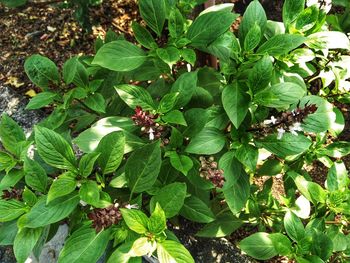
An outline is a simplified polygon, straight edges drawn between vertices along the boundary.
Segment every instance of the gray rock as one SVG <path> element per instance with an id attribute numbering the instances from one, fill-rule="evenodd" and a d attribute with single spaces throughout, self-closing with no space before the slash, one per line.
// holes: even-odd
<path id="1" fill-rule="evenodd" d="M 14 256 L 12 248 L 9 246 L 0 246 L 0 262 L 3 263 L 15 263 L 17 262 Z"/>
<path id="2" fill-rule="evenodd" d="M 31 130 L 33 126 L 44 118 L 45 114 L 42 112 L 37 110 L 33 111 L 25 110 L 28 100 L 22 96 L 18 94 L 12 89 L 8 87 L 4 86 L 0 84 L 0 115 L 3 113 L 7 113 L 11 117 L 27 132 Z"/>

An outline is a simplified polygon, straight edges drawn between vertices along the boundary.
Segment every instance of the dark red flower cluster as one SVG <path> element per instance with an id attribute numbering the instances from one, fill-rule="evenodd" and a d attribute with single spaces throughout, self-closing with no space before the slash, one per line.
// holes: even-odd
<path id="1" fill-rule="evenodd" d="M 297 122 L 302 123 L 307 116 L 316 112 L 317 110 L 318 109 L 316 104 L 312 104 L 308 105 L 307 104 L 303 107 L 305 108 L 301 108 L 300 109 L 299 104 L 296 109 L 290 112 L 283 112 L 281 117 L 280 122 L 282 122 L 288 124 L 294 123 Z"/>
<path id="2" fill-rule="evenodd" d="M 15 199 L 20 201 L 21 199 L 22 201 L 22 196 L 23 190 L 21 189 L 16 189 L 14 188 L 10 190 L 4 190 L 2 193 L 2 199 L 6 200 Z"/>
<path id="3" fill-rule="evenodd" d="M 134 122 L 136 125 L 141 127 L 141 130 L 143 134 L 147 134 L 150 140 L 159 139 L 164 131 L 164 127 L 155 122 L 155 121 L 158 117 L 158 115 L 151 114 L 149 111 L 143 111 L 141 107 L 137 106 L 135 109 L 135 114 L 131 117 Z"/>
<path id="4" fill-rule="evenodd" d="M 93 221 L 92 227 L 93 226 L 96 230 L 96 232 L 100 232 L 101 230 L 109 227 L 114 224 L 118 224 L 121 220 L 122 219 L 122 215 L 119 208 L 120 208 L 119 204 L 115 204 L 104 208 L 97 208 L 93 210 L 88 214 L 88 218 Z"/>
<path id="5" fill-rule="evenodd" d="M 224 175 L 223 177 L 224 171 L 222 169 L 218 169 L 218 163 L 214 161 L 214 157 L 210 157 L 207 159 L 203 156 L 199 158 L 199 159 L 201 163 L 201 166 L 199 170 L 200 171 L 200 175 L 203 179 L 210 180 L 217 188 L 222 188 L 225 182 L 225 180 Z"/>

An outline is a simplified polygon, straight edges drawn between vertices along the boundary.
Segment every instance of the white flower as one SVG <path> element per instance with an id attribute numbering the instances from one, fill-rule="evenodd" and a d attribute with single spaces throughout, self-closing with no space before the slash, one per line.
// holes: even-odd
<path id="1" fill-rule="evenodd" d="M 151 127 L 148 132 L 149 134 L 149 140 L 154 140 L 155 136 L 154 138 L 154 131 Z"/>
<path id="2" fill-rule="evenodd" d="M 87 205 L 87 203 L 85 201 L 81 200 L 80 199 L 80 203 L 83 207 Z"/>
<path id="3" fill-rule="evenodd" d="M 264 120 L 264 124 L 268 125 L 271 124 L 275 124 L 277 120 L 274 116 L 271 116 L 270 120 Z"/>
<path id="4" fill-rule="evenodd" d="M 134 205 L 128 204 L 125 206 L 125 208 L 130 209 L 139 209 L 139 208 L 138 204 L 132 204 Z"/>
<path id="5" fill-rule="evenodd" d="M 301 128 L 301 123 L 299 122 L 295 122 L 297 123 L 293 123 L 293 125 L 289 126 L 289 130 L 292 134 L 296 136 L 298 135 L 297 131 L 303 131 L 302 126 Z"/>
<path id="6" fill-rule="evenodd" d="M 282 128 L 278 128 L 277 130 L 278 132 L 277 138 L 278 140 L 282 139 L 283 135 L 285 132 L 286 131 Z"/>

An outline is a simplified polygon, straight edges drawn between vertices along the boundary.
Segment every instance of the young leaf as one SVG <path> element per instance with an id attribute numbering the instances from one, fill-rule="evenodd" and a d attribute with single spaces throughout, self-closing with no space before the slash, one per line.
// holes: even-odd
<path id="1" fill-rule="evenodd" d="M 168 47 L 164 48 L 158 48 L 156 51 L 156 52 L 160 59 L 161 59 L 171 67 L 174 64 L 180 59 L 180 53 L 178 49 L 174 47 Z"/>
<path id="2" fill-rule="evenodd" d="M 173 8 L 170 12 L 169 16 L 168 25 L 169 32 L 171 37 L 176 38 L 180 37 L 183 34 L 184 30 L 184 25 L 185 23 L 184 18 L 179 9 L 175 8 Z"/>
<path id="3" fill-rule="evenodd" d="M 32 82 L 39 87 L 44 89 L 48 88 L 51 81 L 58 85 L 60 78 L 57 66 L 49 59 L 40 55 L 33 55 L 26 59 L 24 66 L 25 71 L 27 75 Z"/>
<path id="4" fill-rule="evenodd" d="M 267 260 L 277 255 L 278 255 L 278 253 L 271 238 L 270 238 L 268 233 L 258 232 L 248 237 L 243 239 L 239 244 L 240 249 L 241 249 L 250 256 L 256 259 L 263 260 Z"/>
<path id="5" fill-rule="evenodd" d="M 58 222 L 71 214 L 78 204 L 80 200 L 79 196 L 74 192 L 72 194 L 58 198 L 53 201 L 48 205 L 46 205 L 47 198 L 45 197 L 40 198 L 38 201 L 27 214 L 20 219 L 18 223 L 20 227 L 36 228 L 52 224 Z"/>
<path id="6" fill-rule="evenodd" d="M 191 196 L 187 198 L 186 199 L 182 208 L 180 211 L 180 214 L 187 219 L 188 219 L 195 222 L 204 223 L 209 223 L 213 221 L 214 221 L 215 217 L 213 213 L 210 209 L 202 200 L 195 196 Z"/>
<path id="7" fill-rule="evenodd" d="M 77 183 L 76 178 L 69 172 L 68 172 L 61 175 L 57 178 L 53 182 L 49 190 L 47 198 L 47 204 L 60 197 L 65 196 L 71 193 L 75 190 Z"/>
<path id="8" fill-rule="evenodd" d="M 215 128 L 205 128 L 197 134 L 190 142 L 190 143 L 186 148 L 186 152 L 196 154 L 207 154 L 205 155 L 215 154 L 221 151 L 225 145 L 226 141 L 224 134 L 219 130 Z"/>
<path id="9" fill-rule="evenodd" d="M 291 104 L 295 103 L 305 95 L 305 89 L 301 86 L 292 82 L 285 82 L 283 83 L 279 83 L 266 88 L 256 94 L 254 98 L 255 102 L 259 104 L 267 107 L 278 108 L 288 108 Z"/>
<path id="10" fill-rule="evenodd" d="M 240 85 L 236 82 L 230 85 L 226 86 L 222 93 L 222 100 L 223 106 L 227 114 L 235 127 L 238 129 L 240 125 L 243 121 L 248 111 L 249 106 L 250 102 L 250 97 L 243 88 L 239 86 Z"/>
<path id="11" fill-rule="evenodd" d="M 230 12 L 231 11 L 223 10 L 225 11 L 210 12 L 204 13 L 197 17 L 188 29 L 186 37 L 191 41 L 191 45 L 195 47 L 204 47 L 208 45 L 215 40 L 222 34 L 226 32 L 230 27 L 233 21 L 239 16 Z"/>
<path id="12" fill-rule="evenodd" d="M 273 66 L 271 59 L 269 56 L 265 56 L 259 60 L 254 66 L 252 70 L 249 72 L 248 81 L 250 87 L 254 95 L 258 91 L 262 90 L 267 87 L 267 86 L 270 82 L 272 78 Z"/>
<path id="13" fill-rule="evenodd" d="M 145 255 L 152 255 L 152 254 L 156 248 L 155 245 L 156 244 L 155 242 L 150 240 L 146 237 L 140 237 L 134 241 L 130 251 L 129 250 L 129 254 L 133 257 L 141 257 Z"/>
<path id="14" fill-rule="evenodd" d="M 85 105 L 89 108 L 99 113 L 105 113 L 106 109 L 106 102 L 102 94 L 98 93 L 93 93 L 95 94 L 90 94 L 84 101 Z"/>
<path id="15" fill-rule="evenodd" d="M 287 29 L 291 23 L 294 22 L 299 15 L 304 9 L 305 5 L 305 0 L 285 0 L 283 7 L 283 11 L 282 15 L 284 24 Z"/>
<path id="16" fill-rule="evenodd" d="M 128 158 L 125 168 L 125 173 L 131 193 L 138 193 L 149 190 L 155 182 L 160 171 L 161 165 L 161 159 L 160 140 L 151 144 L 149 144 L 138 149 Z"/>
<path id="17" fill-rule="evenodd" d="M 170 218 L 173 217 L 178 214 L 180 210 L 183 206 L 187 191 L 187 189 L 186 184 L 177 182 L 173 183 L 165 186 L 158 191 L 156 195 L 151 198 L 150 206 L 150 210 L 153 211 L 157 203 L 161 206 L 163 211 L 164 211 L 166 218 Z"/>
<path id="18" fill-rule="evenodd" d="M 160 113 L 166 113 L 172 110 L 174 107 L 177 101 L 179 94 L 180 93 L 168 93 L 162 98 L 159 104 L 158 109 L 157 111 Z"/>
<path id="19" fill-rule="evenodd" d="M 76 159 L 73 150 L 69 144 L 62 136 L 55 132 L 51 130 L 44 127 L 35 126 L 34 131 L 35 129 L 35 139 L 37 148 L 40 155 L 45 162 L 54 167 L 61 169 L 66 169 L 72 171 L 76 171 Z"/>
<path id="20" fill-rule="evenodd" d="M 1 118 L 0 127 L 0 139 L 2 144 L 6 150 L 14 154 L 18 154 L 16 148 L 19 142 L 27 140 L 24 133 L 20 126 L 11 118 L 6 114 L 3 114 Z"/>
<path id="21" fill-rule="evenodd" d="M 90 262 L 97 262 L 98 260 L 106 250 L 108 243 L 110 239 L 110 229 L 100 231 L 99 233 L 96 233 L 95 229 L 88 225 L 87 225 L 80 228 L 74 232 L 68 239 L 65 243 L 63 250 L 61 251 L 58 259 L 58 263 L 67 263 Z"/>
<path id="22" fill-rule="evenodd" d="M 98 203 L 100 199 L 100 191 L 97 183 L 94 181 L 89 180 L 89 181 L 84 182 L 81 187 L 79 192 L 81 200 L 89 204 L 93 205 Z"/>
<path id="23" fill-rule="evenodd" d="M 168 155 L 170 158 L 170 162 L 173 167 L 177 170 L 184 174 L 186 176 L 188 172 L 192 169 L 193 165 L 193 162 L 190 157 L 184 155 L 180 155 L 175 152 L 169 152 Z"/>
<path id="24" fill-rule="evenodd" d="M 114 172 L 119 166 L 122 160 L 124 152 L 125 142 L 125 134 L 121 131 L 115 131 L 103 137 L 98 146 L 96 150 L 100 155 L 97 160 L 98 163 L 101 169 L 103 174 L 108 174 Z"/>
<path id="25" fill-rule="evenodd" d="M 240 162 L 246 166 L 252 171 L 255 172 L 258 159 L 258 157 L 259 153 L 257 148 L 250 144 L 243 144 L 237 149 L 236 153 L 236 157 Z"/>
<path id="26" fill-rule="evenodd" d="M 41 228 L 29 229 L 31 228 L 22 228 L 18 233 L 14 241 L 14 253 L 18 263 L 24 263 L 34 248 L 40 237 L 43 229 Z"/>
<path id="27" fill-rule="evenodd" d="M 197 86 L 197 82 L 198 78 L 197 76 L 197 72 L 188 72 L 183 74 L 176 80 L 171 89 L 171 92 L 177 92 L 179 93 L 177 101 L 174 107 L 175 108 L 177 109 L 182 107 L 189 103 L 195 90 Z"/>
<path id="28" fill-rule="evenodd" d="M 48 177 L 45 171 L 40 165 L 39 163 L 26 157 L 24 160 L 24 166 L 25 180 L 26 184 L 34 190 L 44 193 L 46 192 L 47 184 Z"/>
<path id="29" fill-rule="evenodd" d="M 121 210 L 122 216 L 127 226 L 133 231 L 139 234 L 145 234 L 148 230 L 147 228 L 149 223 L 149 219 L 148 218 L 142 211 L 134 209 L 125 209 L 123 208 L 119 210 Z"/>
<path id="30" fill-rule="evenodd" d="M 244 50 L 247 51 L 251 51 L 255 49 L 259 44 L 262 36 L 260 26 L 259 28 L 258 24 L 255 24 L 248 32 L 244 40 Z"/>
<path id="31" fill-rule="evenodd" d="M 272 37 L 266 42 L 258 48 L 257 53 L 259 54 L 263 54 L 267 53 L 268 55 L 275 56 L 285 55 L 287 54 L 292 50 L 298 47 L 303 44 L 306 40 L 306 38 L 302 36 L 298 35 L 286 34 L 280 34 Z"/>
<path id="32" fill-rule="evenodd" d="M 184 117 L 182 112 L 178 110 L 173 110 L 165 114 L 162 118 L 162 120 L 168 123 L 173 124 L 177 124 L 185 126 L 187 126 L 187 123 Z"/>
<path id="33" fill-rule="evenodd" d="M 30 110 L 39 109 L 53 102 L 57 95 L 56 93 L 52 92 L 41 92 L 30 100 L 26 107 L 26 110 Z"/>
<path id="34" fill-rule="evenodd" d="M 17 218 L 21 215 L 25 213 L 27 211 L 27 207 L 21 202 L 13 199 L 11 200 L 1 200 L 0 198 L 0 222 L 4 222 L 11 221 Z"/>
<path id="35" fill-rule="evenodd" d="M 88 72 L 87 71 L 83 64 L 80 62 L 78 57 L 73 57 L 65 62 L 63 66 L 63 78 L 66 84 L 74 83 L 77 86 L 83 87 L 87 87 L 89 84 Z"/>
<path id="36" fill-rule="evenodd" d="M 143 46 L 149 49 L 151 49 L 157 47 L 157 45 L 155 41 L 149 31 L 138 23 L 134 21 L 132 24 L 132 29 L 135 35 L 136 40 Z"/>
<path id="37" fill-rule="evenodd" d="M 160 243 L 157 243 L 157 253 L 160 263 L 174 262 L 179 263 L 193 263 L 195 262 L 191 255 L 184 246 L 180 243 L 176 242 L 172 240 L 166 240 Z"/>
<path id="38" fill-rule="evenodd" d="M 285 216 L 283 221 L 285 229 L 289 237 L 293 240 L 298 243 L 299 242 L 304 238 L 305 234 L 304 226 L 303 225 L 301 221 L 293 212 L 289 211 L 288 211 Z"/>
<path id="39" fill-rule="evenodd" d="M 161 36 L 161 35 L 165 21 L 166 15 L 166 5 L 164 0 L 140 0 L 139 3 L 139 7 L 141 16 L 146 22 L 149 27 L 159 36 Z"/>
<path id="40" fill-rule="evenodd" d="M 7 174 L 8 173 L 15 167 L 17 163 L 15 159 L 9 154 L 5 152 L 0 152 L 0 171 L 1 171 L 5 170 Z"/>
<path id="41" fill-rule="evenodd" d="M 162 232 L 167 228 L 166 223 L 166 218 L 165 213 L 159 204 L 160 203 L 157 203 L 149 219 L 148 226 L 149 231 L 154 234 L 158 234 Z"/>
<path id="42" fill-rule="evenodd" d="M 187 48 L 181 50 L 181 55 L 185 61 L 189 63 L 193 66 L 195 65 L 196 61 L 197 58 L 196 53 L 193 49 Z"/>
<path id="43" fill-rule="evenodd" d="M 79 162 L 79 169 L 80 175 L 84 176 L 82 177 L 87 177 L 91 174 L 94 167 L 95 161 L 99 158 L 100 154 L 101 153 L 95 152 L 91 152 L 93 153 L 90 153 L 83 155 Z"/>
<path id="44" fill-rule="evenodd" d="M 139 67 L 145 62 L 147 57 L 145 52 L 141 49 L 135 45 L 131 43 L 124 40 L 119 40 L 110 42 L 102 46 L 98 51 L 92 63 L 111 70 L 116 71 L 130 71 Z"/>
<path id="45" fill-rule="evenodd" d="M 125 85 L 127 84 L 123 85 L 120 85 L 116 87 L 115 88 L 117 92 L 120 97 L 130 108 L 134 109 L 138 106 L 142 107 L 143 110 L 151 110 L 156 109 L 156 107 L 150 94 L 142 87 L 135 86 L 131 85 Z"/>

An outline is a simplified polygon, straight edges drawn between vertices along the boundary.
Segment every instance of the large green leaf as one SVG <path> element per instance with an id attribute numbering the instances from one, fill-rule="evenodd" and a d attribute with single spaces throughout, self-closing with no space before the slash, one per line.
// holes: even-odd
<path id="1" fill-rule="evenodd" d="M 204 47 L 208 45 L 215 40 L 222 34 L 226 32 L 230 27 L 233 21 L 239 16 L 230 12 L 230 11 L 225 10 L 223 11 L 211 12 L 207 12 L 202 14 L 196 18 L 189 28 L 187 32 L 187 38 L 191 41 L 191 45 L 198 47 Z"/>
<path id="2" fill-rule="evenodd" d="M 38 201 L 27 214 L 20 219 L 18 223 L 20 227 L 35 228 L 45 226 L 54 223 L 58 222 L 63 219 L 67 217 L 71 214 L 78 204 L 80 200 L 79 196 L 75 193 L 58 198 L 53 201 L 48 205 L 46 205 L 47 199 L 46 197 L 41 197 Z"/>
<path id="3" fill-rule="evenodd" d="M 182 244 L 179 243 L 172 240 L 166 240 L 160 243 L 157 243 L 157 253 L 160 263 L 174 262 L 179 263 L 193 263 L 195 262 L 191 255 Z"/>
<path id="4" fill-rule="evenodd" d="M 41 167 L 39 163 L 26 157 L 24 160 L 24 165 L 25 181 L 27 185 L 33 189 L 41 192 L 44 193 L 46 192 L 48 178 L 44 168 Z"/>
<path id="5" fill-rule="evenodd" d="M 101 47 L 96 54 L 92 63 L 111 70 L 118 71 L 130 71 L 139 67 L 146 61 L 146 53 L 141 49 L 135 45 L 131 43 L 124 40 L 116 40 L 118 41 L 113 41 L 106 44 Z"/>
<path id="6" fill-rule="evenodd" d="M 156 107 L 150 94 L 142 87 L 132 85 L 128 85 L 127 84 L 123 85 L 120 85 L 116 87 L 115 88 L 117 92 L 120 97 L 130 108 L 134 109 L 138 106 L 142 107 L 143 110 L 151 110 L 156 109 Z"/>
<path id="7" fill-rule="evenodd" d="M 325 203 L 327 198 L 327 193 L 321 186 L 316 183 L 312 182 L 306 180 L 303 176 L 295 174 L 294 172 L 291 172 L 287 174 L 289 175 L 291 174 L 298 189 L 303 196 L 314 204 L 321 203 Z"/>
<path id="8" fill-rule="evenodd" d="M 271 58 L 269 56 L 265 56 L 259 60 L 254 66 L 252 70 L 249 72 L 248 81 L 250 87 L 254 95 L 258 91 L 262 90 L 267 87 L 267 86 L 270 82 L 272 78 L 273 66 Z"/>
<path id="9" fill-rule="evenodd" d="M 304 9 L 305 5 L 305 0 L 285 0 L 283 7 L 283 12 L 282 17 L 283 15 L 283 21 L 286 27 L 287 28 L 299 15 Z"/>
<path id="10" fill-rule="evenodd" d="M 125 137 L 123 131 L 117 131 L 110 133 L 101 139 L 96 151 L 101 153 L 97 161 L 101 169 L 103 174 L 108 174 L 114 172 L 119 166 L 122 160 L 124 153 L 125 141 Z"/>
<path id="11" fill-rule="evenodd" d="M 26 206 L 23 203 L 13 199 L 11 200 L 1 200 L 0 198 L 0 222 L 4 222 L 11 221 L 14 219 L 18 218 L 20 215 L 24 214 L 27 210 Z"/>
<path id="12" fill-rule="evenodd" d="M 198 81 L 197 71 L 193 72 L 187 72 L 181 75 L 175 82 L 172 86 L 171 91 L 172 92 L 178 92 L 179 94 L 175 105 L 174 108 L 180 108 L 186 105 L 191 99 L 197 86 L 197 79 Z"/>
<path id="13" fill-rule="evenodd" d="M 34 248 L 40 237 L 42 233 L 43 228 L 28 229 L 30 228 L 22 228 L 18 233 L 14 241 L 14 253 L 18 263 L 24 263 L 29 256 L 31 252 Z"/>
<path id="14" fill-rule="evenodd" d="M 305 232 L 304 227 L 301 221 L 293 212 L 289 211 L 288 211 L 285 216 L 283 221 L 285 229 L 289 237 L 296 242 L 301 242 L 301 241 L 305 236 Z"/>
<path id="15" fill-rule="evenodd" d="M 184 30 L 185 21 L 183 16 L 179 10 L 180 9 L 174 8 L 170 11 L 168 25 L 169 32 L 171 37 L 176 38 L 182 35 Z"/>
<path id="16" fill-rule="evenodd" d="M 97 262 L 104 252 L 108 244 L 110 237 L 110 229 L 100 231 L 99 233 L 96 233 L 95 229 L 88 225 L 80 228 L 73 233 L 66 242 L 63 249 L 60 253 L 58 260 L 58 263 L 67 263 L 90 262 Z"/>
<path id="17" fill-rule="evenodd" d="M 257 259 L 262 260 L 266 260 L 278 255 L 278 254 L 277 250 L 276 250 L 272 239 L 270 238 L 268 233 L 258 232 L 248 237 L 243 239 L 239 244 L 239 247 L 246 253 L 250 256 Z"/>
<path id="18" fill-rule="evenodd" d="M 186 152 L 192 153 L 195 154 L 205 154 L 209 155 L 211 154 L 215 154 L 221 151 L 223 148 L 225 144 L 226 140 L 224 134 L 219 130 L 215 128 L 205 128 L 197 134 L 193 139 L 191 139 L 190 143 L 186 148 Z"/>
<path id="19" fill-rule="evenodd" d="M 170 218 L 178 214 L 184 203 L 185 197 L 186 197 L 187 189 L 186 184 L 177 182 L 173 183 L 165 186 L 161 189 L 158 191 L 156 195 L 152 197 L 150 205 L 151 206 L 151 210 L 152 212 L 155 206 L 158 202 L 164 211 L 167 218 Z"/>
<path id="20" fill-rule="evenodd" d="M 175 152 L 169 152 L 170 162 L 173 167 L 177 170 L 184 174 L 186 176 L 188 172 L 192 169 L 193 165 L 193 162 L 190 157 L 189 157 L 185 155 L 180 155 Z"/>
<path id="21" fill-rule="evenodd" d="M 132 28 L 135 35 L 136 40 L 143 46 L 149 49 L 151 49 L 157 47 L 157 45 L 150 32 L 145 28 L 136 22 L 133 22 L 132 24 Z"/>
<path id="22" fill-rule="evenodd" d="M 226 86 L 222 93 L 222 100 L 223 106 L 227 114 L 235 127 L 238 129 L 240 125 L 243 121 L 248 111 L 249 106 L 250 102 L 250 97 L 243 88 L 239 86 L 240 85 L 236 82 L 230 85 Z"/>
<path id="23" fill-rule="evenodd" d="M 73 192 L 75 189 L 77 185 L 77 181 L 75 177 L 69 172 L 66 173 L 61 175 L 53 181 L 53 182 L 50 187 L 47 197 L 47 204 L 60 197 L 65 196 Z"/>
<path id="24" fill-rule="evenodd" d="M 141 16 L 146 22 L 149 27 L 159 36 L 161 35 L 165 21 L 166 15 L 166 1 L 162 0 L 140 0 L 139 3 L 139 7 Z"/>
<path id="25" fill-rule="evenodd" d="M 1 222 L 0 229 L 0 245 L 3 246 L 9 245 L 13 245 L 14 240 L 17 234 L 18 230 L 17 224 L 17 220 L 12 220 L 14 221 L 10 221 L 2 223 Z"/>
<path id="26" fill-rule="evenodd" d="M 261 54 L 265 54 L 266 53 L 272 56 L 286 55 L 287 54 L 292 50 L 298 47 L 303 44 L 306 40 L 306 38 L 302 36 L 298 35 L 286 34 L 280 34 L 272 37 L 266 42 L 258 48 L 257 53 Z"/>
<path id="27" fill-rule="evenodd" d="M 1 118 L 0 127 L 0 139 L 2 144 L 5 148 L 5 149 L 14 154 L 18 155 L 17 150 L 18 143 L 26 140 L 25 134 L 18 124 L 11 118 L 6 114 L 3 114 Z"/>
<path id="28" fill-rule="evenodd" d="M 127 226 L 133 231 L 139 234 L 144 234 L 146 233 L 148 229 L 149 219 L 142 211 L 135 209 L 126 209 L 122 208 L 121 210 L 122 216 Z"/>
<path id="29" fill-rule="evenodd" d="M 29 103 L 28 104 L 27 103 L 26 110 L 32 110 L 41 108 L 53 102 L 57 95 L 56 93 L 52 92 L 41 92 L 31 99 Z"/>
<path id="30" fill-rule="evenodd" d="M 80 62 L 78 57 L 73 57 L 65 62 L 63 66 L 63 78 L 66 84 L 74 83 L 75 85 L 83 87 L 87 87 L 89 84 L 88 73 L 86 69 L 82 63 Z"/>
<path id="31" fill-rule="evenodd" d="M 256 94 L 254 98 L 255 102 L 259 104 L 267 107 L 278 108 L 288 108 L 291 104 L 295 103 L 305 95 L 305 89 L 299 85 L 292 82 L 285 82 L 283 83 L 279 83 L 266 88 Z"/>
<path id="32" fill-rule="evenodd" d="M 40 155 L 45 162 L 54 167 L 61 169 L 65 169 L 75 171 L 77 166 L 75 155 L 72 148 L 66 140 L 62 136 L 55 132 L 51 130 L 44 127 L 35 126 L 35 139 L 37 148 Z"/>
<path id="33" fill-rule="evenodd" d="M 55 82 L 53 83 L 58 84 L 60 78 L 57 66 L 49 59 L 43 56 L 39 55 L 33 55 L 26 59 L 24 66 L 25 71 L 27 75 L 34 84 L 41 88 L 45 89 L 49 87 L 50 82 Z"/>
<path id="34" fill-rule="evenodd" d="M 202 200 L 195 196 L 191 196 L 186 199 L 182 208 L 180 211 L 180 215 L 192 221 L 202 223 L 209 223 L 213 221 L 214 221 L 215 217 L 213 213 L 210 209 Z"/>
<path id="35" fill-rule="evenodd" d="M 337 161 L 333 163 L 333 164 L 330 168 L 327 175 L 326 186 L 328 190 L 333 191 L 337 191 L 337 190 L 341 191 L 345 191 L 349 185 L 350 184 L 350 180 L 348 176 L 348 172 L 346 168 L 346 167 L 342 161 Z"/>
<path id="36" fill-rule="evenodd" d="M 151 144 L 149 144 L 138 149 L 128 158 L 125 168 L 125 173 L 128 183 L 128 185 L 132 193 L 139 193 L 148 190 L 152 187 L 155 182 L 160 171 L 161 165 L 161 157 L 160 140 Z"/>

